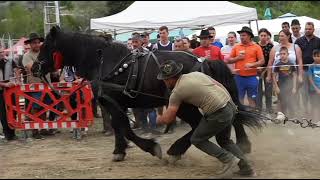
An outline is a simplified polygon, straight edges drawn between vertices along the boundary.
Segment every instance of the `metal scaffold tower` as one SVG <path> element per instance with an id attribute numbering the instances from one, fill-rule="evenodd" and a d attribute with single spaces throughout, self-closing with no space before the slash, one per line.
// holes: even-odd
<path id="1" fill-rule="evenodd" d="M 45 1 L 44 10 L 44 35 L 45 35 L 50 31 L 51 27 L 56 26 L 54 25 L 60 26 L 60 14 L 59 1 Z"/>

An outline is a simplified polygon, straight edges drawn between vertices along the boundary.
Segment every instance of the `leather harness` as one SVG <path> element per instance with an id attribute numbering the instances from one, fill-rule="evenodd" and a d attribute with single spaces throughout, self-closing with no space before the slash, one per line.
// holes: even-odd
<path id="1" fill-rule="evenodd" d="M 129 54 L 122 59 L 115 67 L 106 77 L 101 79 L 103 81 L 107 81 L 112 78 L 116 76 L 123 71 L 125 64 L 130 67 L 128 78 L 126 82 L 126 85 L 124 86 L 123 93 L 131 98 L 136 98 L 141 90 L 144 82 L 145 74 L 149 62 L 151 57 L 153 57 L 153 59 L 156 63 L 159 68 L 160 64 L 157 57 L 156 57 L 152 51 L 143 51 L 135 50 Z M 142 69 L 139 68 L 139 61 L 143 61 Z M 141 78 L 138 79 L 138 73 L 142 70 L 142 74 Z M 133 57 L 128 61 L 126 60 L 131 56 Z M 101 64 L 100 69 L 103 67 Z M 101 76 L 103 74 L 100 74 L 100 78 Z"/>

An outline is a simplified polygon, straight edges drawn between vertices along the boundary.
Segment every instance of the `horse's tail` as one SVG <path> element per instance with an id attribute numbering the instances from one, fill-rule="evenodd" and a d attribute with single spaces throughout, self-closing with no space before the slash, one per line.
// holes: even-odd
<path id="1" fill-rule="evenodd" d="M 248 127 L 252 130 L 260 130 L 260 132 L 266 123 L 263 121 L 265 118 L 265 117 L 251 108 L 249 110 L 248 108 L 250 107 L 245 106 L 240 103 L 238 105 L 238 113 L 237 113 L 235 118 L 234 123 L 242 124 Z M 253 110 L 250 110 L 251 109 Z"/>

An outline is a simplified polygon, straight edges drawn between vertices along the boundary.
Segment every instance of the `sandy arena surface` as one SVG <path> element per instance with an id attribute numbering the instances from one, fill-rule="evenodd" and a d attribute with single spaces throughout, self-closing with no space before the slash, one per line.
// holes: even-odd
<path id="1" fill-rule="evenodd" d="M 136 146 L 127 150 L 126 160 L 122 162 L 111 162 L 114 145 L 114 136 L 106 137 L 101 133 L 102 127 L 102 119 L 96 119 L 94 126 L 89 128 L 88 135 L 80 141 L 76 141 L 71 138 L 72 134 L 67 130 L 62 130 L 62 132 L 53 136 L 47 136 L 45 140 L 34 140 L 30 142 L 19 140 L 7 143 L 0 143 L 0 178 L 114 178 L 184 178 L 189 179 L 210 178 L 215 177 L 214 173 L 221 165 L 216 159 L 210 157 L 199 150 L 192 146 L 183 157 L 176 165 L 164 165 L 162 161 L 144 152 Z M 320 133 L 320 128 L 312 129 L 310 128 L 304 129 L 295 124 L 277 125 L 269 122 L 262 132 L 256 133 L 249 131 L 250 138 L 253 146 L 252 153 L 247 156 L 253 163 L 258 175 L 256 178 L 320 178 L 319 155 L 320 145 L 319 141 Z M 162 147 L 163 154 L 165 153 L 171 144 L 189 130 L 188 125 L 180 125 L 173 134 L 160 135 L 157 139 Z M 234 175 L 233 178 L 242 178 Z M 21 137 L 21 132 L 17 134 Z"/>

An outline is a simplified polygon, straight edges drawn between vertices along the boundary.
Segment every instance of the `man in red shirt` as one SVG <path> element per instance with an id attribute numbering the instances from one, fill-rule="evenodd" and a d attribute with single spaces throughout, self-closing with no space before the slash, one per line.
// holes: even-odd
<path id="1" fill-rule="evenodd" d="M 201 35 L 197 37 L 200 38 L 200 46 L 194 49 L 192 53 L 196 55 L 201 58 L 204 58 L 210 60 L 222 60 L 224 59 L 222 54 L 221 53 L 220 48 L 219 48 L 215 46 L 211 45 L 211 41 L 210 41 L 212 37 L 209 32 L 208 30 L 202 30 L 200 34 Z"/>

